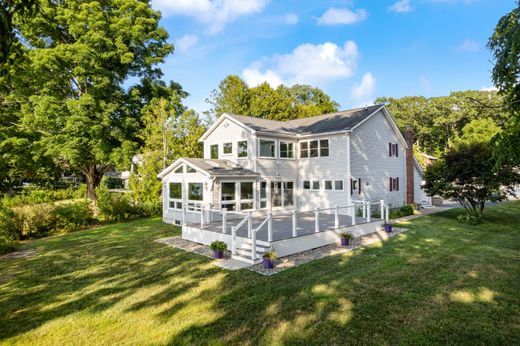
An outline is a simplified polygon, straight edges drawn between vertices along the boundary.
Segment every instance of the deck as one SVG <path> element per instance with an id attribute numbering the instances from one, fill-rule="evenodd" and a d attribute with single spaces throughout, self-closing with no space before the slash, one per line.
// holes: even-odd
<path id="1" fill-rule="evenodd" d="M 273 241 L 277 241 L 286 239 L 293 238 L 293 221 L 292 214 L 287 213 L 285 214 L 274 214 L 272 218 Z M 297 217 L 297 235 L 298 237 L 315 233 L 315 213 L 311 211 L 307 212 L 298 212 Z M 319 213 L 319 232 L 335 230 L 335 215 L 328 213 Z M 198 223 L 188 223 L 187 226 L 213 232 L 222 233 L 222 219 L 213 217 L 213 221 L 206 222 L 203 227 Z M 338 215 L 339 223 L 339 228 L 345 228 L 353 225 L 352 218 L 346 215 Z M 231 218 L 226 221 L 226 234 L 231 234 L 231 227 L 236 226 L 243 218 Z M 256 236 L 258 240 L 264 241 L 268 241 L 268 234 L 267 225 L 266 224 L 258 231 Z M 252 218 L 252 228 L 255 229 L 266 219 L 266 215 L 259 215 Z M 248 236 L 248 229 L 247 223 L 237 230 L 237 236 L 247 238 Z M 361 217 L 356 217 L 356 224 L 366 223 L 368 221 Z"/>

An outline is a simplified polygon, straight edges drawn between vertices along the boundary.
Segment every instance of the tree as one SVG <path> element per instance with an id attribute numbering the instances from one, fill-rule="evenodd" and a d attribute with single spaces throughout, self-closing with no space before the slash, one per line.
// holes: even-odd
<path id="1" fill-rule="evenodd" d="M 274 89 L 269 84 L 265 83 L 250 88 L 239 76 L 229 76 L 219 83 L 218 88 L 212 91 L 207 101 L 212 107 L 209 114 L 213 116 L 218 116 L 225 112 L 277 120 L 286 120 L 306 117 L 334 112 L 338 111 L 339 105 L 330 99 L 321 89 L 307 85 L 296 85 L 289 87 L 282 85 Z"/>
<path id="2" fill-rule="evenodd" d="M 463 144 L 456 148 L 449 149 L 438 161 L 427 167 L 424 177 L 425 181 L 424 189 L 430 195 L 439 195 L 444 198 L 457 200 L 466 210 L 469 216 L 477 222 L 481 219 L 486 201 L 500 201 L 514 194 L 514 185 L 520 182 L 520 176 L 513 166 L 508 164 L 497 167 L 493 158 L 493 148 L 487 143 L 475 142 L 468 144 Z"/>
<path id="3" fill-rule="evenodd" d="M 506 131 L 502 132 L 497 138 L 498 146 L 496 154 L 499 161 L 510 161 L 520 166 L 520 128 L 520 83 L 519 79 L 520 73 L 520 1 L 518 1 L 516 8 L 501 18 L 498 23 L 493 34 L 489 40 L 488 46 L 494 56 L 495 62 L 492 73 L 492 77 L 494 84 L 498 89 L 500 94 L 504 96 L 507 102 L 507 106 L 512 112 L 513 116 L 506 127 Z"/>
<path id="4" fill-rule="evenodd" d="M 493 138 L 495 136 L 502 131 L 491 118 L 483 118 L 479 119 L 475 119 L 465 125 L 462 129 L 462 134 L 455 139 L 455 146 L 466 145 L 473 143 L 489 143 Z"/>
<path id="5" fill-rule="evenodd" d="M 125 107 L 125 91 L 122 84 L 131 76 L 141 76 L 154 79 L 161 75 L 156 67 L 174 48 L 165 42 L 168 35 L 163 28 L 158 27 L 160 13 L 152 9 L 147 1 L 131 0 L 107 0 L 103 2 L 72 0 L 60 2 L 40 2 L 40 10 L 33 16 L 17 24 L 28 49 L 28 61 L 24 73 L 24 83 L 17 86 L 26 88 L 26 98 L 21 110 L 20 125 L 41 135 L 40 143 L 47 149 L 44 154 L 82 172 L 85 176 L 87 184 L 87 197 L 95 201 L 95 189 L 104 173 L 110 166 L 128 166 L 129 160 L 137 146 L 131 135 L 139 125 L 139 121 Z"/>

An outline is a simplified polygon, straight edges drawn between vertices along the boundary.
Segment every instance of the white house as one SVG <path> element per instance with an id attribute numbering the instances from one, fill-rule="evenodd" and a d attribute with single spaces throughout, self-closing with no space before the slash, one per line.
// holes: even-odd
<path id="1" fill-rule="evenodd" d="M 186 225 L 202 222 L 201 227 L 183 227 L 183 237 L 208 244 L 211 239 L 197 236 L 196 232 L 215 231 L 206 225 L 219 225 L 218 239 L 232 231 L 224 223 L 233 219 L 238 221 L 249 215 L 248 237 L 255 223 L 250 216 L 257 217 L 258 225 L 272 232 L 273 215 L 289 215 L 288 212 L 301 213 L 302 221 L 293 216 L 292 237 L 299 231 L 308 234 L 298 226 L 305 224 L 304 216 L 309 212 L 318 219 L 321 213 L 329 215 L 338 214 L 350 217 L 347 222 L 349 226 L 356 225 L 355 214 L 363 214 L 356 220 L 372 221 L 367 214 L 367 205 L 370 211 L 383 211 L 383 200 L 385 207 L 398 207 L 406 203 L 420 203 L 422 196 L 420 188 L 422 171 L 414 157 L 412 149 L 413 137 L 411 129 L 407 131 L 404 138 L 384 105 L 373 106 L 289 121 L 277 121 L 231 114 L 222 114 L 200 139 L 204 146 L 204 158 L 180 158 L 158 175 L 163 180 L 163 217 L 165 222 Z M 314 221 L 311 232 L 315 234 L 325 216 Z M 267 233 L 265 246 L 272 245 L 273 235 Z M 339 228 L 340 217 L 336 215 L 334 224 Z M 224 236 L 232 248 L 238 245 Z M 262 215 L 272 221 L 262 224 Z M 363 200 L 361 212 L 355 205 Z M 236 223 L 238 234 L 243 224 Z M 228 210 L 223 217 L 218 211 Z M 383 218 L 384 211 L 377 216 Z"/>

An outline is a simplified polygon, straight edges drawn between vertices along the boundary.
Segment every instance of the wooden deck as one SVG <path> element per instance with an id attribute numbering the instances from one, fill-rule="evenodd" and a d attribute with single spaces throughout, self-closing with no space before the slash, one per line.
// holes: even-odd
<path id="1" fill-rule="evenodd" d="M 292 214 L 289 213 L 285 214 L 274 214 L 272 219 L 273 235 L 273 241 L 288 239 L 293 237 L 292 234 L 293 225 Z M 315 213 L 311 211 L 309 212 L 298 212 L 297 217 L 297 236 L 302 236 L 315 233 Z M 334 230 L 335 228 L 335 214 L 319 213 L 319 228 L 320 232 Z M 201 227 L 200 223 L 190 223 L 186 226 L 214 232 L 222 233 L 222 219 L 218 219 L 204 224 L 204 227 Z M 352 217 L 345 215 L 339 215 L 339 228 L 352 226 Z M 232 218 L 227 220 L 225 233 L 230 234 L 231 228 L 239 223 L 243 219 L 239 218 Z M 268 241 L 267 223 L 257 233 L 257 240 Z M 260 216 L 253 216 L 253 224 L 252 228 L 255 229 L 267 218 L 265 214 Z M 237 236 L 246 238 L 248 236 L 247 221 L 241 228 L 237 230 Z M 361 217 L 356 217 L 356 224 L 366 223 L 368 221 Z"/>

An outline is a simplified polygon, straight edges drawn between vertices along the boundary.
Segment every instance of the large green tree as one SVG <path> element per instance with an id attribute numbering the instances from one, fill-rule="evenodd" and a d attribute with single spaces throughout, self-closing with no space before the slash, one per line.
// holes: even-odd
<path id="1" fill-rule="evenodd" d="M 282 85 L 274 89 L 267 82 L 254 87 L 250 87 L 238 76 L 231 75 L 222 80 L 217 88 L 211 92 L 210 96 L 207 101 L 211 106 L 210 115 L 214 116 L 218 116 L 225 112 L 277 120 L 286 120 L 311 116 L 334 112 L 338 110 L 339 105 L 320 89 L 307 85 L 294 85 L 290 87 Z"/>
<path id="2" fill-rule="evenodd" d="M 416 96 L 397 98 L 389 98 L 383 97 L 376 99 L 376 103 L 384 103 L 392 114 L 399 128 L 403 131 L 409 125 L 413 126 L 416 143 L 422 150 L 430 154 L 439 155 L 452 145 L 455 139 L 460 136 L 465 125 L 476 119 L 491 119 L 499 127 L 504 127 L 510 116 L 510 112 L 504 108 L 504 99 L 495 92 L 479 91 L 468 90 L 468 91 L 453 92 L 447 96 L 425 98 L 421 96 Z"/>
<path id="3" fill-rule="evenodd" d="M 506 131 L 502 132 L 498 137 L 498 149 L 495 154 L 500 161 L 510 161 L 520 166 L 520 59 L 520 1 L 518 1 L 516 7 L 510 12 L 502 17 L 497 24 L 494 32 L 489 41 L 488 46 L 492 51 L 495 61 L 492 73 L 493 82 L 498 89 L 500 94 L 504 96 L 507 102 L 507 106 L 511 111 L 513 116 L 506 126 Z"/>
<path id="4" fill-rule="evenodd" d="M 158 26 L 160 13 L 152 9 L 148 1 L 128 0 L 114 0 L 92 1 L 82 0 L 54 1 L 40 0 L 38 12 L 16 24 L 27 49 L 27 58 L 20 83 L 14 87 L 24 91 L 19 126 L 39 134 L 39 141 L 46 150 L 43 154 L 82 172 L 86 177 L 88 198 L 95 200 L 95 189 L 104 173 L 111 166 L 126 165 L 137 145 L 132 134 L 139 126 L 140 120 L 126 108 L 126 94 L 122 84 L 131 76 L 140 76 L 154 79 L 161 75 L 157 66 L 174 48 L 165 42 L 168 35 L 164 29 Z"/>

